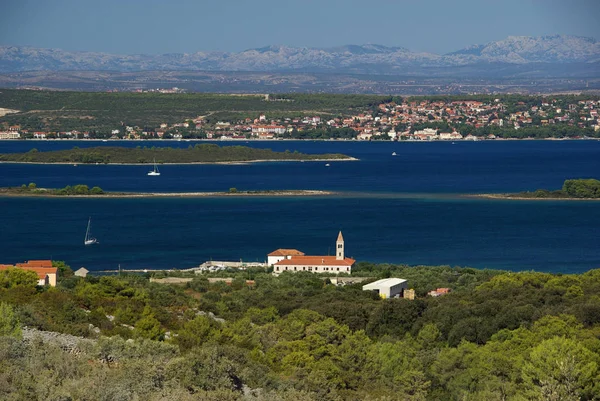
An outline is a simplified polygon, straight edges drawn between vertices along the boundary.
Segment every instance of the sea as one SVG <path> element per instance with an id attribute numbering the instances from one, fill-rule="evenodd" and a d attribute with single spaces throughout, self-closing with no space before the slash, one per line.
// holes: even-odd
<path id="1" fill-rule="evenodd" d="M 126 269 L 186 269 L 210 260 L 264 262 L 268 253 L 279 248 L 296 248 L 310 255 L 333 255 L 338 231 L 343 231 L 347 255 L 359 261 L 415 265 L 440 265 L 563 273 L 579 273 L 600 267 L 600 201 L 466 199 L 463 194 L 502 193 L 539 189 L 559 189 L 566 178 L 600 178 L 600 141 L 586 140 L 552 141 L 518 141 L 396 142 L 316 141 L 219 141 L 220 146 L 244 146 L 311 153 L 341 153 L 354 157 L 359 161 L 270 162 L 222 165 L 162 165 L 158 177 L 147 176 L 150 165 L 58 165 L 0 164 L 0 187 L 17 186 L 34 182 L 40 187 L 55 188 L 79 184 L 100 187 L 106 191 L 181 192 L 303 189 L 336 191 L 333 196 L 301 196 L 99 199 L 0 197 L 0 263 L 11 264 L 33 259 L 65 260 L 74 270 L 84 266 L 91 271 Z M 0 153 L 52 150 L 98 146 L 188 147 L 200 142 L 181 141 L 0 141 Z M 97 245 L 85 246 L 83 242 L 89 217 Z"/>

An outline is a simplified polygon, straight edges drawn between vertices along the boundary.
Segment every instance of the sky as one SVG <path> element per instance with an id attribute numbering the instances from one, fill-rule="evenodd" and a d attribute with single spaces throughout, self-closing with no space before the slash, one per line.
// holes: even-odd
<path id="1" fill-rule="evenodd" d="M 238 51 L 270 45 L 284 45 L 298 47 L 329 47 L 350 44 L 376 44 L 405 47 L 411 50 L 441 54 L 457 50 L 473 44 L 482 44 L 512 36 L 534 36 L 559 34 L 586 36 L 600 39 L 600 0 L 377 0 L 231 0 L 0 0 L 0 46 L 28 46 L 76 51 L 88 51 L 124 54 L 194 53 L 200 51 Z"/>

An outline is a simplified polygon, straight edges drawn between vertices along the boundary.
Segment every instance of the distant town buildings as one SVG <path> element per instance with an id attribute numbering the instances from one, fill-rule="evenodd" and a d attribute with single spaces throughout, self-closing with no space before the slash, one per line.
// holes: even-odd
<path id="1" fill-rule="evenodd" d="M 16 139 L 20 139 L 21 137 L 19 132 L 11 131 L 1 131 L 0 134 L 0 140 Z"/>
<path id="2" fill-rule="evenodd" d="M 71 131 L 59 132 L 39 131 L 31 132 L 18 125 L 0 124 L 0 139 L 92 139 L 96 138 L 141 140 L 146 139 L 168 139 L 183 140 L 192 138 L 200 139 L 244 140 L 302 139 L 307 138 L 312 139 L 311 132 L 321 132 L 319 139 L 364 140 L 425 141 L 494 140 L 514 136 L 518 130 L 530 127 L 571 127 L 585 129 L 592 133 L 600 131 L 599 99 L 575 100 L 569 97 L 549 96 L 537 98 L 522 97 L 524 101 L 503 101 L 499 98 L 485 101 L 468 100 L 436 100 L 412 98 L 400 99 L 357 111 L 350 115 L 324 118 L 318 115 L 309 115 L 281 118 L 270 118 L 264 113 L 257 114 L 256 118 L 210 122 L 202 116 L 192 117 L 173 123 L 159 123 L 154 127 L 124 126 L 114 127 L 103 132 Z M 167 94 L 180 89 L 174 88 L 170 90 L 157 90 Z M 290 99 L 277 99 L 277 101 L 290 101 Z M 571 130 L 572 136 L 578 135 Z"/>
<path id="3" fill-rule="evenodd" d="M 354 259 L 345 257 L 345 245 L 341 230 L 336 241 L 336 252 L 335 256 L 307 256 L 304 253 L 294 249 L 279 249 L 267 255 L 268 262 L 269 266 L 273 266 L 273 274 L 278 275 L 286 271 L 293 272 L 298 272 L 302 271 L 316 273 L 343 274 L 350 274 L 355 261 Z"/>

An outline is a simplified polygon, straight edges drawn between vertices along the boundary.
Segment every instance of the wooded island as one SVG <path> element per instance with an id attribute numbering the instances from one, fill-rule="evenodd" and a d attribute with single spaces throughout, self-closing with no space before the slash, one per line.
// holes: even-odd
<path id="1" fill-rule="evenodd" d="M 497 194 L 487 194 L 477 195 L 481 197 L 505 199 L 591 199 L 600 199 L 600 181 L 595 179 L 570 179 L 564 181 L 562 189 L 558 190 L 539 189 L 535 191 L 526 191 L 517 193 Z"/>
<path id="2" fill-rule="evenodd" d="M 97 186 L 91 188 L 86 184 L 68 185 L 63 188 L 40 188 L 33 182 L 28 185 L 24 184 L 19 187 L 6 187 L 0 188 L 0 196 L 23 197 L 73 197 L 96 198 L 101 197 L 124 198 L 157 197 L 210 197 L 233 196 L 317 196 L 332 195 L 336 192 L 318 190 L 240 190 L 230 187 L 228 191 L 214 192 L 107 192 Z"/>
<path id="3" fill-rule="evenodd" d="M 121 164 L 150 164 L 155 161 L 159 164 L 225 163 L 236 162 L 277 161 L 356 160 L 354 158 L 341 154 L 305 154 L 294 151 L 276 152 L 269 149 L 260 149 L 242 146 L 220 146 L 213 144 L 197 144 L 188 148 L 156 147 L 143 147 L 139 146 L 135 148 L 121 147 L 100 147 L 82 148 L 74 147 L 73 149 L 41 152 L 34 148 L 24 153 L 12 153 L 0 154 L 0 162 L 44 163 Z"/>

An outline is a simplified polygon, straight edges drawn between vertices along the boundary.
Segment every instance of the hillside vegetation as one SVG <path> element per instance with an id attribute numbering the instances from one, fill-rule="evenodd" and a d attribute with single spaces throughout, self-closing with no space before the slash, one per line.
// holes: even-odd
<path id="1" fill-rule="evenodd" d="M 359 263 L 352 274 L 376 277 L 403 277 L 416 291 L 418 299 L 381 299 L 375 294 L 361 290 L 361 284 L 335 287 L 322 277 L 308 273 L 287 274 L 275 278 L 260 269 L 226 273 L 234 278 L 231 284 L 209 282 L 205 276 L 198 276 L 186 285 L 151 284 L 146 276 L 72 277 L 69 267 L 59 264 L 63 275 L 57 288 L 35 288 L 36 278 L 17 273 L 16 269 L 0 272 L 0 399 L 21 400 L 89 399 L 91 393 L 94 400 L 457 400 L 598 400 L 600 388 L 600 269 L 576 276 L 529 272 L 516 273 L 448 267 L 415 267 Z M 68 348 L 46 339 L 22 341 L 19 325 L 93 339 Z M 452 293 L 434 299 L 424 294 L 437 287 L 451 287 Z"/>
<path id="2" fill-rule="evenodd" d="M 269 149 L 262 149 L 240 146 L 226 146 L 222 147 L 212 144 L 197 144 L 188 148 L 152 147 L 140 147 L 135 148 L 119 147 L 103 147 L 81 148 L 76 147 L 66 150 L 38 152 L 36 148 L 24 153 L 14 153 L 0 154 L 0 161 L 7 162 L 52 163 L 117 163 L 121 164 L 152 163 L 155 159 L 157 163 L 204 163 L 227 162 L 239 162 L 259 160 L 308 160 L 351 159 L 343 154 L 305 154 L 294 151 L 276 152 Z"/>
<path id="3" fill-rule="evenodd" d="M 181 94 L 81 92 L 61 91 L 38 91 L 2 89 L 0 93 L 0 107 L 16 110 L 20 113 L 6 115 L 0 119 L 11 125 L 20 124 L 22 129 L 60 131 L 76 130 L 87 131 L 109 130 L 123 125 L 138 126 L 151 131 L 163 123 L 172 124 L 202 116 L 209 116 L 215 120 L 234 116 L 238 119 L 248 117 L 255 118 L 262 112 L 275 116 L 301 116 L 305 114 L 318 114 L 343 113 L 353 109 L 365 109 L 390 99 L 390 97 L 369 95 L 293 94 L 285 96 L 286 101 L 266 101 L 264 95 L 232 95 L 199 93 Z"/>

